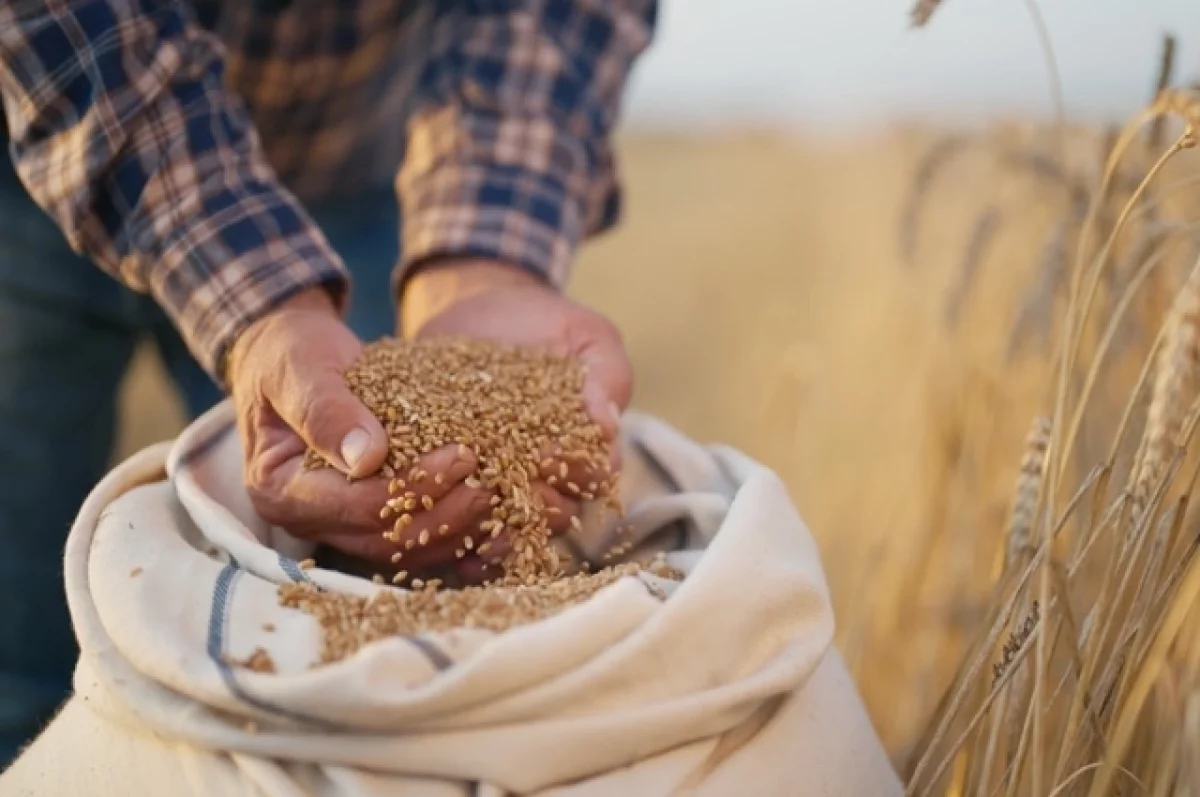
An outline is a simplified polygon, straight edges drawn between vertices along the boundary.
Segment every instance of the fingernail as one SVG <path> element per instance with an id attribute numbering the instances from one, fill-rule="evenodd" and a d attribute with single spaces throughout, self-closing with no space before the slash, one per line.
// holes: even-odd
<path id="1" fill-rule="evenodd" d="M 370 434 L 361 428 L 355 428 L 346 435 L 342 442 L 340 451 L 348 470 L 354 470 L 360 462 L 370 443 Z"/>

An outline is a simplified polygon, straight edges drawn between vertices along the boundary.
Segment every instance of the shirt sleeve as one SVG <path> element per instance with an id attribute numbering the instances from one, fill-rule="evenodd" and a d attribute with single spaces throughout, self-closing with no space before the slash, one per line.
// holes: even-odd
<path id="1" fill-rule="evenodd" d="M 195 25 L 182 3 L 163 0 L 27 0 L 0 4 L 0 88 L 14 162 L 21 181 L 40 207 L 56 221 L 74 250 L 86 256 L 134 290 L 151 293 L 165 309 L 204 368 L 220 380 L 224 354 L 239 332 L 279 303 L 305 288 L 323 284 L 343 305 L 349 285 L 341 262 L 295 198 L 282 186 L 266 161 L 244 107 L 222 84 L 222 55 L 218 41 Z"/>
<path id="2" fill-rule="evenodd" d="M 403 245 L 396 285 L 420 262 L 436 257 L 465 256 L 494 258 L 522 266 L 561 288 L 567 279 L 574 250 L 582 239 L 608 229 L 619 219 L 620 195 L 610 138 L 631 67 L 652 40 L 658 8 L 653 0 L 482 0 L 470 3 L 438 2 L 429 59 L 418 83 L 418 95 L 409 123 L 406 155 L 396 182 L 403 212 Z"/>

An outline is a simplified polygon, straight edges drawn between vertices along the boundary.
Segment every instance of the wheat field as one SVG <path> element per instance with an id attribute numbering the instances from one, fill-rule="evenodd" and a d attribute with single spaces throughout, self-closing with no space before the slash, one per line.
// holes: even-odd
<path id="1" fill-rule="evenodd" d="M 1071 260 L 1115 137 L 1106 130 L 1048 130 L 998 122 L 981 134 L 899 128 L 836 141 L 758 132 L 704 135 L 626 134 L 619 143 L 628 192 L 625 221 L 618 231 L 589 245 L 580 257 L 572 292 L 613 317 L 625 336 L 638 374 L 634 403 L 700 439 L 734 444 L 781 473 L 820 544 L 838 615 L 838 641 L 897 767 L 913 778 L 913 793 L 1010 794 L 1085 793 L 1102 768 L 1091 737 L 1056 758 L 1048 746 L 1049 718 L 1087 682 L 1071 669 L 1071 645 L 1037 648 L 1041 674 L 1065 656 L 1067 672 L 1056 685 L 1017 675 L 1050 618 L 1056 639 L 1083 635 L 1061 622 L 1107 582 L 1084 555 L 1067 599 L 1039 605 L 1013 573 L 1053 560 L 1037 531 L 1059 503 L 1038 503 L 1042 473 L 1052 462 L 1066 494 L 1105 458 L 1159 331 L 1196 255 L 1189 181 L 1196 160 L 1182 152 L 1121 226 L 1122 211 L 1159 154 L 1181 131 L 1179 125 L 1138 138 L 1107 193 L 1093 227 L 1113 234 L 1112 263 L 1094 294 L 1094 318 L 1078 335 L 1078 367 L 1067 380 L 1071 411 L 1089 395 L 1067 456 L 1059 452 L 1060 428 L 1026 441 L 1032 422 L 1056 407 L 1055 353 L 1070 307 Z M 124 386 L 120 455 L 176 433 L 181 417 L 151 358 L 142 356 Z M 1120 724 L 1087 704 L 1069 719 Z M 1033 499 L 1013 499 L 1021 473 L 1033 473 Z M 1180 713 L 1168 711 L 1158 721 L 1159 739 L 1200 738 L 1160 727 Z M 1181 665 L 1169 687 L 1187 695 L 1192 671 Z M 1146 403 L 1141 398 L 1127 428 L 1136 444 Z M 1025 544 L 1014 547 L 1013 517 L 1026 515 Z M 1133 750 L 1147 768 L 1182 767 L 1179 754 L 1169 765 Z M 1096 376 L 1088 377 L 1091 357 L 1109 352 Z M 1106 321 L 1122 317 L 1119 333 L 1104 339 Z M 1130 692 L 1121 678 L 1114 706 Z"/>

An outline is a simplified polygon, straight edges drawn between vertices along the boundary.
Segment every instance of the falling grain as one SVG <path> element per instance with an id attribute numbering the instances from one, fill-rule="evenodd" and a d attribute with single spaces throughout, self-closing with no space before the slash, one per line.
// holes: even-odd
<path id="1" fill-rule="evenodd" d="M 412 459 L 448 445 L 456 445 L 462 459 L 469 447 L 475 453 L 476 469 L 463 480 L 469 488 L 489 491 L 496 514 L 490 524 L 493 536 L 503 532 L 526 543 L 522 558 L 510 553 L 503 565 L 505 575 L 516 584 L 556 576 L 560 568 L 549 541 L 549 510 L 530 477 L 541 472 L 546 452 L 556 452 L 559 473 L 566 477 L 568 460 L 593 476 L 586 495 L 573 481 L 567 486 L 573 493 L 617 507 L 615 474 L 611 473 L 609 445 L 599 427 L 588 414 L 582 398 L 584 372 L 578 361 L 539 350 L 448 338 L 414 341 L 387 339 L 368 345 L 345 377 L 351 390 L 385 426 L 390 443 L 388 466 L 398 470 L 408 465 L 408 483 L 418 483 L 428 475 Z M 414 521 L 411 512 L 435 507 L 431 496 L 406 493 L 390 541 Z M 306 456 L 307 467 L 330 467 L 314 450 Z M 405 550 L 428 543 L 429 533 L 404 541 Z M 474 545 L 468 537 L 463 546 L 470 551 Z M 449 533 L 439 526 L 439 536 Z"/>

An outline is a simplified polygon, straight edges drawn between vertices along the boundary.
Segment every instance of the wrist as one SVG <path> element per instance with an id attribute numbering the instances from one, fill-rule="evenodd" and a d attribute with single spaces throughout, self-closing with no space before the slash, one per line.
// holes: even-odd
<path id="1" fill-rule="evenodd" d="M 400 335 L 407 338 L 413 337 L 428 321 L 455 304 L 491 291 L 512 288 L 539 288 L 549 291 L 555 290 L 544 278 L 523 267 L 502 261 L 484 258 L 441 257 L 429 260 L 412 269 L 401 287 L 399 302 Z"/>
<path id="2" fill-rule="evenodd" d="M 274 306 L 269 311 L 247 325 L 234 340 L 228 351 L 223 375 L 229 384 L 236 382 L 236 374 L 255 342 L 261 338 L 263 334 L 282 320 L 298 315 L 318 314 L 339 317 L 338 307 L 328 289 L 322 286 L 314 286 L 300 291 Z"/>

